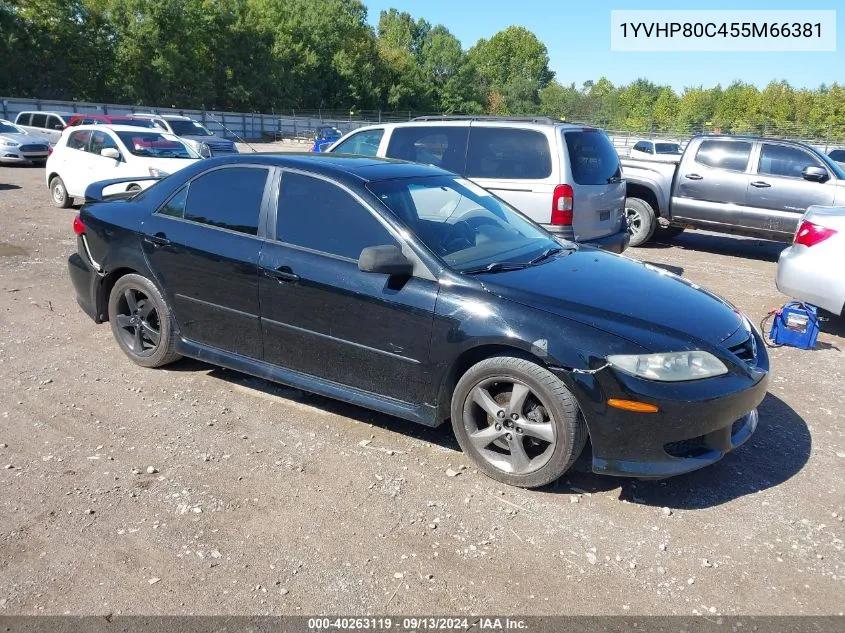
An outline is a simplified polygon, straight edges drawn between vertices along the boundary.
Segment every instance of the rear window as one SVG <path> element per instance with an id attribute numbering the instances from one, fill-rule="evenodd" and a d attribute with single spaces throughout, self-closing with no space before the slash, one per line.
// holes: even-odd
<path id="1" fill-rule="evenodd" d="M 577 131 L 564 131 L 564 137 L 569 159 L 572 176 L 575 183 L 581 185 L 605 185 L 621 177 L 621 165 L 617 151 L 606 135 L 598 130 L 579 130 Z"/>
<path id="2" fill-rule="evenodd" d="M 748 163 L 753 143 L 740 141 L 728 141 L 706 140 L 701 142 L 695 157 L 695 161 L 705 166 L 736 171 L 745 171 Z"/>
<path id="3" fill-rule="evenodd" d="M 17 124 L 26 126 L 30 125 L 31 119 L 31 113 L 22 113 L 17 116 L 16 121 Z"/>
<path id="4" fill-rule="evenodd" d="M 466 176 L 472 178 L 511 179 L 542 179 L 551 176 L 552 164 L 548 140 L 544 134 L 535 130 L 494 127 L 471 127 L 466 160 Z"/>

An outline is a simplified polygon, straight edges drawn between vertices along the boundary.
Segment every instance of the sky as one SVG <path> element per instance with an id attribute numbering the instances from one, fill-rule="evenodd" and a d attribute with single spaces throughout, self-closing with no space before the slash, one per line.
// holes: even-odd
<path id="1" fill-rule="evenodd" d="M 795 87 L 816 88 L 823 83 L 845 83 L 845 4 L 840 0 L 733 0 L 711 0 L 705 4 L 694 3 L 686 7 L 681 3 L 662 0 L 581 0 L 574 2 L 562 0 L 417 0 L 362 0 L 368 8 L 370 23 L 377 24 L 380 11 L 393 7 L 434 24 L 443 23 L 468 49 L 481 38 L 487 38 L 510 25 L 523 26 L 535 33 L 548 49 L 551 69 L 562 84 L 574 83 L 580 87 L 583 82 L 605 76 L 615 84 L 625 84 L 642 77 L 662 85 L 669 85 L 679 92 L 688 86 L 726 86 L 736 79 L 763 87 L 771 81 L 785 79 Z M 760 10 L 760 21 L 764 20 L 768 9 L 808 10 L 837 9 L 837 52 L 610 52 L 610 9 L 679 9 L 683 8 Z"/>

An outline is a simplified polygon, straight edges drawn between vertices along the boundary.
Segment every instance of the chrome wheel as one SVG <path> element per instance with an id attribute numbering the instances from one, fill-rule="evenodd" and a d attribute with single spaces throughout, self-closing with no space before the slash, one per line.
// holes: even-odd
<path id="1" fill-rule="evenodd" d="M 470 392 L 465 402 L 463 420 L 469 441 L 487 463 L 504 473 L 522 475 L 537 471 L 547 463 L 554 452 L 557 440 L 555 425 L 548 408 L 534 392 L 524 383 L 511 379 L 490 378 L 478 383 Z"/>

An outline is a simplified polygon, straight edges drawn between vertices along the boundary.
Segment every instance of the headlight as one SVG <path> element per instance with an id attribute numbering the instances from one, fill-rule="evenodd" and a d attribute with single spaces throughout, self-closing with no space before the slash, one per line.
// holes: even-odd
<path id="1" fill-rule="evenodd" d="M 8 147 L 13 146 L 17 146 L 18 144 L 17 142 L 4 140 L 2 143 L 2 145 Z"/>
<path id="2" fill-rule="evenodd" d="M 708 352 L 697 350 L 693 351 L 664 353 L 641 355 L 612 355 L 607 357 L 607 361 L 615 368 L 632 375 L 651 380 L 670 382 L 695 380 L 726 374 L 728 368 L 717 358 Z"/>
<path id="3" fill-rule="evenodd" d="M 170 175 L 169 173 L 160 169 L 153 167 L 149 167 L 149 174 L 154 177 L 164 178 Z"/>
<path id="4" fill-rule="evenodd" d="M 207 143 L 197 143 L 197 152 L 204 158 L 208 158 L 212 156 L 211 149 Z"/>

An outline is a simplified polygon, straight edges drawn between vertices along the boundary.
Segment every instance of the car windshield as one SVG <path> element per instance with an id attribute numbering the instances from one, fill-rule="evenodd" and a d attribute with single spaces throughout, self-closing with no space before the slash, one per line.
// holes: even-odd
<path id="1" fill-rule="evenodd" d="M 167 122 L 170 126 L 174 134 L 181 136 L 213 136 L 213 134 L 198 122 L 192 120 L 170 119 Z"/>
<path id="2" fill-rule="evenodd" d="M 139 130 L 138 132 L 121 131 L 116 133 L 131 154 L 137 156 L 146 157 L 192 159 L 200 157 L 173 135 L 154 132 L 147 132 Z"/>
<path id="3" fill-rule="evenodd" d="M 655 150 L 657 154 L 681 154 L 680 145 L 675 143 L 655 143 Z"/>
<path id="4" fill-rule="evenodd" d="M 19 129 L 11 123 L 4 122 L 0 122 L 0 133 L 12 134 L 16 134 L 23 133 L 23 131 Z"/>
<path id="5" fill-rule="evenodd" d="M 562 249 L 552 236 L 528 220 L 501 200 L 468 180 L 449 176 L 427 177 L 371 182 L 367 186 L 420 240 L 448 266 L 460 272 L 470 272 L 497 266 L 514 267 L 529 265 L 545 255 Z"/>
<path id="6" fill-rule="evenodd" d="M 110 120 L 110 124 L 115 125 L 125 125 L 134 127 L 147 128 L 151 129 L 155 128 L 153 121 L 148 119 L 137 119 L 128 117 L 126 118 L 115 118 Z"/>

